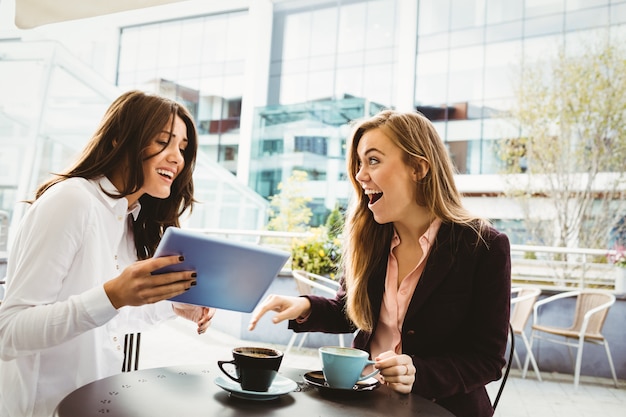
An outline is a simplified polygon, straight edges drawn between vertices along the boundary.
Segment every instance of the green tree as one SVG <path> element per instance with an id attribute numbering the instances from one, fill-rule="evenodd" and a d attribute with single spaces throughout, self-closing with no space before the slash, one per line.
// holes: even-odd
<path id="1" fill-rule="evenodd" d="M 310 272 L 335 278 L 341 254 L 341 242 L 337 238 L 343 227 L 343 216 L 338 206 L 331 211 L 324 226 L 311 228 L 309 223 L 313 213 L 307 204 L 312 200 L 306 194 L 304 184 L 308 177 L 306 172 L 294 170 L 290 178 L 284 183 L 279 184 L 278 188 L 280 192 L 270 198 L 270 220 L 267 226 L 268 230 L 296 232 L 308 232 L 308 236 L 293 240 L 290 248 L 292 256 L 291 261 L 292 269 L 301 269 Z"/>
<path id="2" fill-rule="evenodd" d="M 518 136 L 509 138 L 502 143 L 499 150 L 506 167 L 508 193 L 519 200 L 525 211 L 527 229 L 534 234 L 533 240 L 556 246 L 606 248 L 608 232 L 626 212 L 626 176 L 626 54 L 620 42 L 602 40 L 579 46 L 576 50 L 561 48 L 555 58 L 523 65 L 519 81 L 516 86 L 516 102 L 508 115 L 519 132 Z M 541 216 L 534 209 L 539 201 L 544 212 L 549 212 L 550 221 L 536 222 Z"/>
<path id="3" fill-rule="evenodd" d="M 303 171 L 294 170 L 285 183 L 281 182 L 278 186 L 279 193 L 270 197 L 270 219 L 266 229 L 275 231 L 306 232 L 309 228 L 309 223 L 313 213 L 307 204 L 311 201 L 311 197 L 306 196 L 304 188 L 304 182 L 308 179 L 308 174 Z"/>
<path id="4" fill-rule="evenodd" d="M 338 204 L 336 204 L 333 210 L 329 214 L 326 220 L 325 226 L 328 233 L 329 237 L 333 239 L 339 236 L 343 230 L 344 222 L 344 216 Z"/>

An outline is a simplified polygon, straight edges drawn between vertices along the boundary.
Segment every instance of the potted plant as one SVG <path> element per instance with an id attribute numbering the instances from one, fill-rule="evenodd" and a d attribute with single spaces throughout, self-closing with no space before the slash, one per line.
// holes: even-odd
<path id="1" fill-rule="evenodd" d="M 309 229 L 310 234 L 307 238 L 295 240 L 292 245 L 292 270 L 301 270 L 328 277 L 336 280 L 338 271 L 341 254 L 341 242 L 340 235 L 342 231 L 344 223 L 344 217 L 339 206 L 337 204 L 327 217 L 325 225 L 315 228 Z"/>
<path id="2" fill-rule="evenodd" d="M 291 248 L 292 260 L 292 270 L 304 270 L 315 274 L 329 277 L 336 280 L 341 253 L 341 243 L 339 238 L 328 233 L 328 229 L 324 226 L 319 227 L 310 229 L 310 235 L 306 238 L 294 240 Z"/>

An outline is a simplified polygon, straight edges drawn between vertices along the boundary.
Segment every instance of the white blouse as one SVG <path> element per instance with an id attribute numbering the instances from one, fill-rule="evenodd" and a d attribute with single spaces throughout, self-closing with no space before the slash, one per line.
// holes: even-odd
<path id="1" fill-rule="evenodd" d="M 8 259 L 6 294 L 0 306 L 0 417 L 49 417 L 62 398 L 75 389 L 94 380 L 122 372 L 124 333 L 144 330 L 145 325 L 176 317 L 168 301 L 140 307 L 124 307 L 118 310 L 113 307 L 104 290 L 103 284 L 119 275 L 124 268 L 137 260 L 129 216 L 137 216 L 141 207 L 137 204 L 129 211 L 127 200 L 108 197 L 99 187 L 115 192 L 115 187 L 105 176 L 98 180 L 74 178 L 63 181 L 48 189 L 27 211 L 16 234 Z"/>

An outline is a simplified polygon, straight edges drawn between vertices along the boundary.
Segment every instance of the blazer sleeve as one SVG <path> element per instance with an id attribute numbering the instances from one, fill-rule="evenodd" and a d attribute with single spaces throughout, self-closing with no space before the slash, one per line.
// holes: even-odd
<path id="1" fill-rule="evenodd" d="M 309 299 L 311 303 L 311 313 L 305 321 L 301 322 L 294 320 L 290 320 L 288 327 L 296 332 L 314 332 L 337 333 L 352 333 L 355 329 L 345 313 L 345 296 L 346 294 L 343 280 L 342 278 L 340 287 L 334 298 L 312 295 L 302 296 Z"/>

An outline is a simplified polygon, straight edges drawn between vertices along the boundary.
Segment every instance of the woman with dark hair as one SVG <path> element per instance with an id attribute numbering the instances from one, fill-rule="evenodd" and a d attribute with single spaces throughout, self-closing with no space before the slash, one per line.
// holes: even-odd
<path id="1" fill-rule="evenodd" d="M 179 217 L 193 206 L 193 172 L 197 149 L 197 135 L 192 117 L 182 105 L 160 96 L 131 91 L 122 95 L 111 104 L 96 132 L 74 165 L 40 186 L 16 233 L 8 258 L 6 295 L 0 307 L 0 417 L 50 416 L 60 400 L 74 389 L 92 381 L 121 371 L 123 358 L 121 342 L 125 333 L 142 330 L 142 326 L 181 316 L 197 323 L 199 334 L 205 331 L 214 313 L 213 309 L 164 301 L 185 291 L 195 284 L 195 271 L 188 271 L 151 275 L 154 270 L 182 261 L 178 256 L 151 258 L 166 227 L 179 225 Z"/>
<path id="2" fill-rule="evenodd" d="M 262 315 L 270 311 L 278 312 L 273 318 L 274 324 L 288 319 L 290 328 L 299 331 L 343 333 L 359 329 L 352 345 L 369 352 L 380 372 L 381 381 L 400 393 L 415 393 L 438 403 L 458 416 L 479 417 L 492 415 L 494 411 L 485 388 L 486 384 L 500 378 L 505 361 L 509 316 L 510 292 L 510 245 L 507 237 L 493 228 L 487 221 L 472 215 L 463 206 L 454 181 L 454 169 L 444 144 L 431 123 L 421 114 L 386 110 L 357 124 L 352 135 L 347 160 L 348 175 L 354 188 L 343 235 L 342 286 L 333 300 L 318 296 L 291 297 L 271 295 L 254 311 L 250 324 L 252 331 Z"/>

